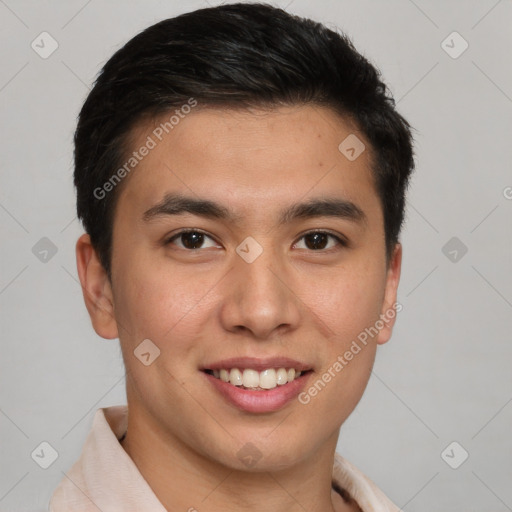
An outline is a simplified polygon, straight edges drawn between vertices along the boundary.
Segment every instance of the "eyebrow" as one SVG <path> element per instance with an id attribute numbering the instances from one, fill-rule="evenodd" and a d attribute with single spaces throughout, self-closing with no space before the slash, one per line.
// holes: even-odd
<path id="1" fill-rule="evenodd" d="M 199 199 L 179 194 L 167 194 L 162 201 L 145 211 L 142 217 L 144 221 L 149 221 L 157 217 L 179 215 L 188 213 L 206 218 L 222 220 L 234 223 L 239 223 L 242 217 L 219 203 L 205 199 Z M 359 223 L 364 223 L 368 220 L 362 209 L 353 202 L 339 198 L 314 198 L 305 202 L 293 204 L 281 210 L 279 216 L 279 223 L 287 224 L 297 219 L 306 219 L 320 217 L 331 217 L 344 219 Z"/>

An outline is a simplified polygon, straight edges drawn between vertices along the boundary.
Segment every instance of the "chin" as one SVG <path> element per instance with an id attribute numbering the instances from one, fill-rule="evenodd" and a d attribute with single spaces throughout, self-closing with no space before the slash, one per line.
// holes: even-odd
<path id="1" fill-rule="evenodd" d="M 216 454 L 209 453 L 211 457 L 219 463 L 233 470 L 256 473 L 263 472 L 272 472 L 285 470 L 302 462 L 308 453 L 314 452 L 314 446 L 309 446 L 305 444 L 306 439 L 296 439 L 292 441 L 291 436 L 275 436 L 271 440 L 268 434 L 249 436 L 246 431 L 244 436 L 234 436 L 226 440 L 224 446 L 222 443 L 216 444 Z M 218 446 L 223 446 L 224 450 L 219 453 Z"/>

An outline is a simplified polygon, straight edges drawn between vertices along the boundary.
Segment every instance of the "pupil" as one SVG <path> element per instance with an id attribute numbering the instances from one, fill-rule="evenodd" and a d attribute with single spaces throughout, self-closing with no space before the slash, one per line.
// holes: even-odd
<path id="1" fill-rule="evenodd" d="M 194 232 L 187 233 L 182 233 L 182 241 L 184 246 L 189 249 L 195 249 L 200 248 L 203 242 L 204 235 L 202 233 Z"/>
<path id="2" fill-rule="evenodd" d="M 307 235 L 306 238 L 306 245 L 307 245 L 309 249 L 320 249 L 325 247 L 326 243 L 321 243 L 323 242 L 327 242 L 328 237 L 329 236 L 324 233 L 312 233 L 314 234 Z M 307 242 L 309 240 L 313 240 L 313 243 L 311 244 Z M 322 247 L 318 247 L 319 244 Z"/>

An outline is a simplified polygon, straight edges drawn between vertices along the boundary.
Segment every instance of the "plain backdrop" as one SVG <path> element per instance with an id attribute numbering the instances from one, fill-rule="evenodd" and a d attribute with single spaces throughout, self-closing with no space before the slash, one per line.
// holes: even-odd
<path id="1" fill-rule="evenodd" d="M 285 0 L 274 3 L 293 13 L 313 18 L 348 34 L 358 49 L 380 69 L 397 102 L 397 108 L 415 128 L 417 167 L 410 190 L 406 225 L 403 233 L 404 257 L 399 299 L 403 306 L 391 341 L 378 349 L 374 372 L 361 402 L 342 428 L 338 450 L 365 473 L 406 512 L 459 511 L 503 512 L 512 510 L 512 269 L 512 1 Z M 51 492 L 79 455 L 96 408 L 125 403 L 124 374 L 118 340 L 104 341 L 93 332 L 77 279 L 74 245 L 82 230 L 75 216 L 75 197 L 72 182 L 72 139 L 77 114 L 99 69 L 114 52 L 142 29 L 162 19 L 208 5 L 207 1 L 106 1 L 102 0 L 44 1 L 0 0 L 0 176 L 1 279 L 0 283 L 1 345 L 0 368 L 0 511 L 45 511 Z M 46 441 L 58 452 L 58 457 L 48 469 L 41 468 L 31 456 Z M 42 38 L 59 47 L 45 59 L 30 44 Z"/>

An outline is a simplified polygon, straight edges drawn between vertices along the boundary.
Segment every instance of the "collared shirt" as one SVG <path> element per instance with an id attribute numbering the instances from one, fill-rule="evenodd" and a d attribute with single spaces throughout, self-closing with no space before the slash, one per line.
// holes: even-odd
<path id="1" fill-rule="evenodd" d="M 54 491 L 49 503 L 49 512 L 167 512 L 119 441 L 126 431 L 128 408 L 125 404 L 98 409 L 95 414 L 91 430 L 88 435 L 79 458 L 61 481 Z M 337 487 L 357 503 L 363 512 L 399 512 L 399 510 L 373 482 L 342 456 L 336 453 L 333 470 L 333 488 Z"/>

